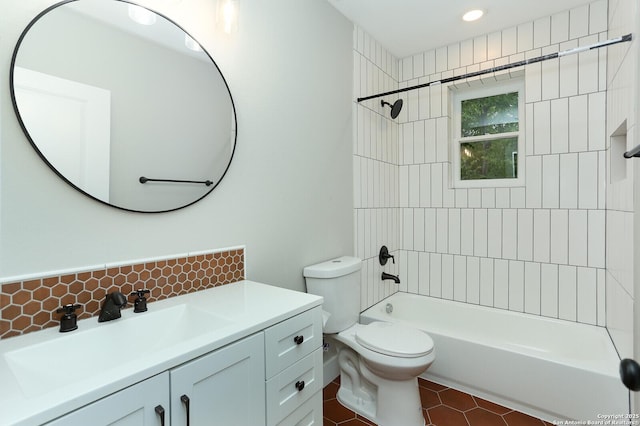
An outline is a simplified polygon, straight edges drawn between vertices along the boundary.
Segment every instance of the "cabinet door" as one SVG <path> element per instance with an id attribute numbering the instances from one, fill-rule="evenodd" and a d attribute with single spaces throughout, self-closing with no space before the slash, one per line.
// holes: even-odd
<path id="1" fill-rule="evenodd" d="M 155 411 L 158 406 L 165 410 L 165 420 L 164 425 L 169 426 L 169 373 L 165 372 L 99 400 L 48 423 L 49 426 L 162 426 L 161 416 Z"/>
<path id="2" fill-rule="evenodd" d="M 171 370 L 171 426 L 259 426 L 265 424 L 264 343 L 263 333 L 261 332 L 244 339 Z"/>

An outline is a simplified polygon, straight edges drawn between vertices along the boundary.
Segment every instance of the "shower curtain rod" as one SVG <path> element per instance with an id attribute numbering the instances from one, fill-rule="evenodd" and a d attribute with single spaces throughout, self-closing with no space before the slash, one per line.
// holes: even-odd
<path id="1" fill-rule="evenodd" d="M 434 85 L 447 83 L 459 80 L 478 76 L 522 66 L 544 61 L 599 48 L 633 40 L 632 39 L 632 33 L 616 38 L 596 43 L 591 45 L 578 47 L 546 55 L 524 60 L 487 69 L 434 81 L 418 85 L 395 90 L 364 97 L 357 98 L 357 102 L 361 102 L 367 100 L 417 89 L 428 87 Z"/>

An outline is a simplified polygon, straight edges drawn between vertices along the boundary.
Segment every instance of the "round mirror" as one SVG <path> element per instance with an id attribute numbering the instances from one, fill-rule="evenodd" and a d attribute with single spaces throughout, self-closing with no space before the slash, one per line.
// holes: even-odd
<path id="1" fill-rule="evenodd" d="M 54 5 L 37 16 L 22 33 L 13 54 L 10 75 L 11 96 L 18 119 L 28 139 L 44 161 L 62 178 L 76 189 L 99 201 L 121 209 L 140 212 L 165 212 L 188 206 L 208 195 L 224 177 L 232 159 L 236 142 L 236 112 L 227 83 L 210 55 L 179 26 L 162 15 L 128 2 L 117 0 L 71 0 Z"/>

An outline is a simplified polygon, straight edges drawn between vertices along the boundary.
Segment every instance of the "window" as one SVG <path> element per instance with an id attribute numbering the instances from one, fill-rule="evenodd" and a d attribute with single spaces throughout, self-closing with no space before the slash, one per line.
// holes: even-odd
<path id="1" fill-rule="evenodd" d="M 454 187 L 495 187 L 524 185 L 524 155 L 519 156 L 524 150 L 523 122 L 524 108 L 523 81 L 513 80 L 505 83 L 468 89 L 458 89 L 453 94 L 454 122 L 452 151 Z"/>

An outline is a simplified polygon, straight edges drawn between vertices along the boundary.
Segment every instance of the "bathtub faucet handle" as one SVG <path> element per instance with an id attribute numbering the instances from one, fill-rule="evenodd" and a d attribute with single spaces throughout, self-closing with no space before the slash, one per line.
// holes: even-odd
<path id="1" fill-rule="evenodd" d="M 387 262 L 390 257 L 392 259 L 392 263 L 395 264 L 395 259 L 393 255 L 389 254 L 388 248 L 387 247 L 383 245 L 380 250 L 379 255 L 379 261 L 382 266 L 386 265 Z"/>

